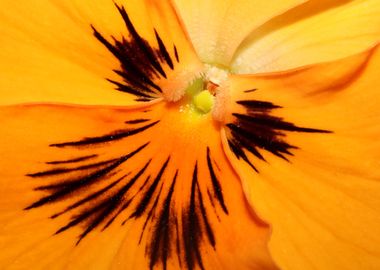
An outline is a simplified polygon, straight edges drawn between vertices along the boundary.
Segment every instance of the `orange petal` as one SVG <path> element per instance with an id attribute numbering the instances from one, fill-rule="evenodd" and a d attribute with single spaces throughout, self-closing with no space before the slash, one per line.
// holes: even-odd
<path id="1" fill-rule="evenodd" d="M 285 70 L 301 66 L 335 60 L 355 54 L 367 49 L 380 40 L 380 3 L 376 0 L 360 0 L 356 1 L 338 0 L 321 0 L 319 1 L 310 1 L 274 19 L 252 33 L 250 37 L 246 39 L 235 55 L 232 70 L 238 73 L 252 73 Z"/>
<path id="2" fill-rule="evenodd" d="M 195 47 L 202 61 L 212 64 L 223 65 L 228 66 L 236 50 L 242 41 L 255 29 L 270 19 L 306 1 L 307 0 L 282 0 L 268 1 L 252 0 L 248 1 L 244 0 L 211 0 L 201 1 L 175 0 L 180 14 L 183 19 Z"/>
<path id="3" fill-rule="evenodd" d="M 249 141 L 244 133 L 239 141 L 230 127 L 223 132 L 225 149 L 229 158 L 241 177 L 247 198 L 262 217 L 269 221 L 273 227 L 273 235 L 270 245 L 271 254 L 282 269 L 378 269 L 380 265 L 380 219 L 378 214 L 380 210 L 380 173 L 379 168 L 380 144 L 377 140 L 380 128 L 379 93 L 377 87 L 380 83 L 378 72 L 380 68 L 380 51 L 377 47 L 369 51 L 338 61 L 280 73 L 252 76 L 236 76 L 231 81 L 231 100 L 228 111 L 230 115 L 225 118 L 226 123 L 235 124 L 240 118 L 240 135 L 245 129 L 253 135 Z M 253 137 L 261 133 L 261 138 Z M 247 108 L 247 99 L 251 106 Z"/>
<path id="4" fill-rule="evenodd" d="M 125 76 L 119 76 L 114 70 L 123 71 L 127 69 L 129 74 L 135 72 L 138 68 L 127 65 L 125 59 L 122 67 L 119 59 L 107 49 L 91 27 L 95 27 L 98 32 L 113 45 L 117 42 L 110 37 L 122 42 L 125 37 L 124 47 L 133 47 L 128 55 L 130 62 L 140 62 L 144 60 L 144 68 L 155 64 L 155 73 L 160 68 L 166 71 L 166 77 L 170 79 L 170 83 L 162 77 L 151 79 L 157 84 L 166 89 L 177 88 L 183 89 L 193 77 L 199 63 L 174 11 L 168 1 L 128 1 L 127 11 L 131 19 L 132 28 L 127 29 L 126 22 L 121 13 L 122 6 L 118 9 L 112 1 L 105 0 L 87 1 L 44 1 L 37 4 L 26 1 L 16 4 L 10 0 L 2 4 L 0 30 L 3 37 L 0 47 L 1 62 L 0 67 L 1 76 L 0 81 L 1 104 L 10 104 L 30 102 L 59 102 L 64 103 L 125 105 L 131 103 L 135 97 L 114 89 L 121 87 L 117 83 L 127 84 Z M 128 37 L 133 26 L 137 29 L 140 40 L 135 36 Z M 141 93 L 141 85 L 132 84 L 133 89 Z M 134 61 L 130 54 L 141 56 Z M 117 82 L 116 86 L 105 79 Z M 141 78 L 141 72 L 134 77 Z M 149 73 L 148 67 L 142 72 Z M 145 47 L 140 45 L 146 41 Z"/>
<path id="5" fill-rule="evenodd" d="M 246 203 L 239 180 L 224 154 L 219 133 L 220 127 L 211 121 L 211 115 L 199 116 L 179 104 L 167 105 L 163 102 L 126 109 L 112 109 L 104 107 L 33 106 L 29 105 L 2 107 L 0 113 L 2 146 L 0 154 L 5 158 L 1 160 L 0 181 L 0 245 L 1 250 L 0 265 L 10 269 L 67 269 L 147 269 L 154 267 L 161 269 L 196 269 L 200 268 L 209 269 L 276 269 L 268 252 L 267 245 L 269 234 L 269 227 L 258 219 Z"/>

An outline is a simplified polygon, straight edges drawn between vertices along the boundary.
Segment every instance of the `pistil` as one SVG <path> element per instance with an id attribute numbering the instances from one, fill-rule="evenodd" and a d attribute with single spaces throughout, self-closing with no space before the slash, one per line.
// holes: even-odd
<path id="1" fill-rule="evenodd" d="M 224 85 L 228 78 L 229 73 L 225 70 L 217 67 L 206 64 L 204 67 L 204 71 L 200 77 L 192 82 L 192 84 L 187 88 L 186 93 L 187 98 L 185 99 L 188 107 L 192 107 L 195 112 L 200 115 L 207 114 L 214 110 L 217 97 L 221 86 Z"/>

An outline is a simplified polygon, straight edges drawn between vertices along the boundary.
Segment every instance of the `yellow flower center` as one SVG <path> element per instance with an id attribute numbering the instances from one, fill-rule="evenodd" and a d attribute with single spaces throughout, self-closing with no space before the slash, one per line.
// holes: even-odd
<path id="1" fill-rule="evenodd" d="M 215 109 L 216 97 L 217 94 L 220 90 L 220 86 L 225 84 L 228 78 L 229 73 L 225 70 L 217 67 L 205 64 L 204 71 L 201 76 L 201 77 L 193 81 L 187 89 L 184 99 L 186 104 L 185 106 L 193 109 L 193 111 L 199 115 L 207 114 Z"/>
<path id="2" fill-rule="evenodd" d="M 202 113 L 209 113 L 211 110 L 214 104 L 214 100 L 215 98 L 211 93 L 209 90 L 203 90 L 193 98 L 193 102 L 196 108 Z"/>

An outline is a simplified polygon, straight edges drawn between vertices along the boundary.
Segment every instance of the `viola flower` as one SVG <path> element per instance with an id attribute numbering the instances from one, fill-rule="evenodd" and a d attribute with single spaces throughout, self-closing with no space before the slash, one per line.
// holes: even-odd
<path id="1" fill-rule="evenodd" d="M 0 265 L 2 269 L 324 269 L 380 269 L 380 195 L 379 90 L 380 51 L 377 45 L 380 34 L 380 5 L 378 0 L 296 0 L 268 1 L 226 0 L 190 1 L 186 0 L 68 1 L 4 1 L 0 12 L 1 47 L 0 106 L 1 131 L 0 192 Z"/>

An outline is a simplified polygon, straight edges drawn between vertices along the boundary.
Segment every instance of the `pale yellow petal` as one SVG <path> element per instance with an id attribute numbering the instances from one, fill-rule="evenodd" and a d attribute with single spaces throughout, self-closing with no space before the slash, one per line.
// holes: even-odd
<path id="1" fill-rule="evenodd" d="M 179 0 L 175 0 L 179 10 L 179 13 L 183 19 L 198 54 L 202 61 L 212 64 L 223 65 L 228 66 L 235 51 L 240 44 L 246 37 L 252 31 L 272 18 L 306 1 L 304 0 L 276 0 L 268 1 L 252 0 L 248 1 L 244 0 L 199 0 L 195 1 Z"/>
<path id="2" fill-rule="evenodd" d="M 234 58 L 234 62 L 232 66 L 233 71 L 239 73 L 252 73 L 285 70 L 292 68 L 320 62 L 335 60 L 366 50 L 380 40 L 380 2 L 376 0 L 357 0 L 353 1 L 347 0 L 324 0 L 322 1 L 311 1 L 294 9 L 276 18 L 256 31 L 242 44 Z"/>

